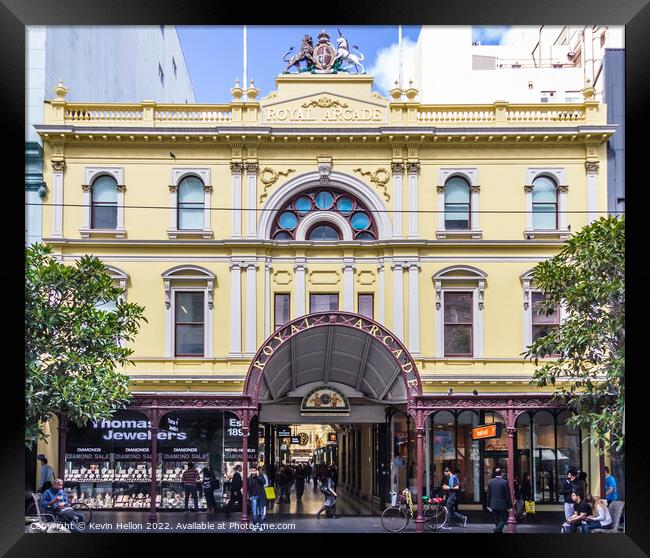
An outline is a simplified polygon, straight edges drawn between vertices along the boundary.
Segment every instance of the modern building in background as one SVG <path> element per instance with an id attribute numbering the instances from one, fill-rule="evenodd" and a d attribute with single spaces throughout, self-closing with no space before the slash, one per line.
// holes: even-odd
<path id="1" fill-rule="evenodd" d="M 43 141 L 48 205 L 43 221 L 42 236 L 62 261 L 71 263 L 84 254 L 94 254 L 106 263 L 127 300 L 145 305 L 147 319 L 133 345 L 135 366 L 128 368 L 134 402 L 113 421 L 81 428 L 50 421 L 51 444 L 38 444 L 70 487 L 76 486 L 100 508 L 144 507 L 156 510 L 176 507 L 181 494 L 171 485 L 188 459 L 226 475 L 242 459 L 273 466 L 291 457 L 292 436 L 309 441 L 309 425 L 331 425 L 326 444 L 317 448 L 319 459 L 338 463 L 340 491 L 382 508 L 392 492 L 410 486 L 414 492 L 432 494 L 446 465 L 461 469 L 463 508 L 482 509 L 492 468 L 504 467 L 510 480 L 528 474 L 539 510 L 563 510 L 561 486 L 570 465 L 588 472 L 591 491 L 599 492 L 600 463 L 584 433 L 566 424 L 570 411 L 550 398 L 551 388 L 537 390 L 529 385 L 536 365 L 520 357 L 533 340 L 558 328 L 564 313 L 538 314 L 542 296 L 530 276 L 534 266 L 558 253 L 565 239 L 607 211 L 607 141 L 617 129 L 607 123 L 607 108 L 581 78 L 573 86 L 577 95 L 559 107 L 539 98 L 525 105 L 515 89 L 481 101 L 419 102 L 416 87 L 391 90 L 389 100 L 373 89 L 373 76 L 328 72 L 336 52 L 323 32 L 318 38 L 320 73 L 281 74 L 276 79 L 277 89 L 258 100 L 258 90 L 233 87 L 231 102 L 217 105 L 161 105 L 153 102 L 109 103 L 71 101 L 62 86 L 44 106 L 44 121 L 36 128 Z M 421 98 L 440 80 L 454 80 L 450 65 L 423 68 Z M 497 424 L 492 435 L 480 437 L 473 427 Z M 472 73 L 472 44 L 468 44 L 468 77 Z M 140 482 L 136 492 L 126 484 L 135 477 Z M 451 62 L 453 44 L 442 43 Z"/>
<path id="2" fill-rule="evenodd" d="M 578 102 L 582 99 L 581 90 L 588 84 L 595 89 L 594 98 L 608 104 L 608 123 L 617 126 L 616 132 L 608 142 L 608 158 L 610 165 L 608 176 L 608 211 L 622 213 L 625 209 L 625 132 L 624 123 L 625 69 L 624 28 L 620 26 L 544 26 L 536 27 L 512 27 L 504 37 L 506 44 L 484 45 L 472 41 L 472 26 L 423 26 L 416 45 L 414 80 L 420 92 L 420 101 L 424 103 L 455 104 L 482 104 L 506 99 L 511 103 L 551 103 L 560 111 L 563 104 Z"/>
<path id="3" fill-rule="evenodd" d="M 42 197 L 50 186 L 43 179 L 42 143 L 33 125 L 43 123 L 43 102 L 53 97 L 55 87 L 60 79 L 70 88 L 69 99 L 78 102 L 132 102 L 150 99 L 162 103 L 195 103 L 195 97 L 187 67 L 175 26 L 131 26 L 130 27 L 106 26 L 27 26 L 26 33 L 25 197 L 26 201 L 25 224 L 26 243 L 32 243 L 41 240 Z"/>

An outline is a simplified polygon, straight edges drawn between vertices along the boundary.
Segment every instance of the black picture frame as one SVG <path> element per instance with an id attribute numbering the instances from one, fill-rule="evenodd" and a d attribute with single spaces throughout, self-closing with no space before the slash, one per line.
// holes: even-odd
<path id="1" fill-rule="evenodd" d="M 650 11 L 647 0 L 628 0 L 607 2 L 552 0 L 544 2 L 518 2 L 514 0 L 375 3 L 366 1 L 318 4 L 261 4 L 219 3 L 197 0 L 192 2 L 104 0 L 67 0 L 59 3 L 40 0 L 3 0 L 0 5 L 2 48 L 3 131 L 8 144 L 3 149 L 5 171 L 12 170 L 13 180 L 4 180 L 4 193 L 19 205 L 6 201 L 4 207 L 19 207 L 24 201 L 24 61 L 26 25 L 211 24 L 257 24 L 304 24 L 306 20 L 376 25 L 421 24 L 524 25 L 598 23 L 626 26 L 626 174 L 628 205 L 628 288 L 635 303 L 628 308 L 628 354 L 626 435 L 633 443 L 626 444 L 626 535 L 616 536 L 521 535 L 517 537 L 467 536 L 440 537 L 435 534 L 415 534 L 416 541 L 405 534 L 381 538 L 381 554 L 394 550 L 402 552 L 444 552 L 445 542 L 458 557 L 466 553 L 466 545 L 480 544 L 483 553 L 532 557 L 553 555 L 620 556 L 641 556 L 650 552 L 648 462 L 646 454 L 644 405 L 646 396 L 643 383 L 646 365 L 643 352 L 641 318 L 649 280 L 648 267 L 641 254 L 646 229 L 641 226 L 647 206 L 647 120 L 644 116 L 650 96 L 648 63 Z M 5 218 L 5 256 L 7 261 L 5 282 L 5 310 L 7 318 L 4 341 L 9 357 L 4 369 L 4 402 L 18 402 L 17 412 L 5 404 L 4 441 L 0 455 L 3 519 L 0 523 L 0 553 L 9 556 L 116 556 L 128 548 L 128 555 L 137 555 L 138 549 L 150 553 L 154 542 L 165 544 L 166 552 L 221 552 L 220 548 L 249 554 L 254 544 L 271 553 L 273 545 L 286 550 L 287 539 L 280 535 L 255 540 L 249 534 L 239 539 L 235 534 L 215 535 L 178 535 L 160 540 L 160 535 L 111 535 L 49 536 L 25 535 L 22 517 L 24 470 L 20 396 L 24 387 L 19 359 L 20 323 L 23 283 L 19 267 L 24 257 L 22 231 Z M 317 543 L 321 535 L 305 535 L 305 542 Z M 337 534 L 337 547 L 352 541 L 350 536 L 344 540 Z"/>

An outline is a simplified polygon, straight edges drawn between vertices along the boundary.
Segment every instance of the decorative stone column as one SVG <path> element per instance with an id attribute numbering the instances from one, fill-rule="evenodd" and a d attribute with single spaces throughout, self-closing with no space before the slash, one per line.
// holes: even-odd
<path id="1" fill-rule="evenodd" d="M 392 267 L 393 271 L 393 324 L 392 331 L 400 340 L 404 340 L 404 318 L 403 295 L 403 273 L 404 265 L 401 263 L 395 263 Z"/>
<path id="2" fill-rule="evenodd" d="M 383 257 L 379 260 L 378 271 L 378 321 L 379 323 L 383 324 L 385 320 L 385 275 L 384 273 L 385 269 Z"/>
<path id="3" fill-rule="evenodd" d="M 597 182 L 599 170 L 599 161 L 587 161 L 585 164 L 586 175 L 587 179 L 587 200 L 588 218 L 590 223 L 597 219 Z"/>
<path id="4" fill-rule="evenodd" d="M 526 219 L 526 230 L 533 230 L 533 219 L 532 206 L 533 208 L 532 199 L 532 194 L 534 186 L 531 184 L 525 184 L 524 187 L 525 197 Z"/>
<path id="5" fill-rule="evenodd" d="M 256 263 L 251 262 L 246 264 L 246 318 L 245 354 L 252 356 L 256 352 L 257 344 L 256 336 L 257 314 L 257 296 L 256 271 L 258 267 Z"/>
<path id="6" fill-rule="evenodd" d="M 247 183 L 247 238 L 255 238 L 257 234 L 257 176 L 259 172 L 259 162 L 248 162 L 245 164 Z"/>
<path id="7" fill-rule="evenodd" d="M 271 332 L 271 276 L 272 264 L 266 261 L 265 266 L 265 302 L 264 309 L 265 307 L 264 324 L 264 337 L 265 339 L 269 337 Z"/>
<path id="8" fill-rule="evenodd" d="M 410 262 L 408 264 L 408 325 L 408 345 L 409 351 L 413 354 L 419 354 L 420 350 L 420 318 L 419 295 L 419 273 L 420 267 L 418 263 Z"/>
<path id="9" fill-rule="evenodd" d="M 445 193 L 446 187 L 444 184 L 436 186 L 438 205 L 438 230 L 443 231 L 445 230 Z"/>
<path id="10" fill-rule="evenodd" d="M 393 177 L 393 238 L 402 238 L 403 234 L 402 226 L 403 194 L 403 176 L 405 168 L 404 163 L 398 162 L 393 162 L 391 165 L 391 169 Z"/>
<path id="11" fill-rule="evenodd" d="M 343 299 L 343 310 L 345 311 L 354 312 L 354 271 L 353 258 L 344 258 L 343 275 L 344 294 Z"/>
<path id="12" fill-rule="evenodd" d="M 63 238 L 63 214 L 64 192 L 64 173 L 66 168 L 66 164 L 64 160 L 52 160 L 51 163 L 53 171 L 54 215 L 53 224 L 52 237 L 59 238 Z"/>
<path id="13" fill-rule="evenodd" d="M 204 233 L 204 238 L 206 238 L 205 233 L 211 230 L 211 198 L 213 190 L 212 185 L 203 185 L 204 195 L 204 227 L 203 225 Z"/>
<path id="14" fill-rule="evenodd" d="M 410 162 L 405 166 L 407 167 L 408 181 L 409 209 L 409 219 L 408 238 L 413 239 L 418 238 L 418 177 L 420 173 L 420 162 Z"/>
<path id="15" fill-rule="evenodd" d="M 471 218 L 471 230 L 480 230 L 479 221 L 479 215 L 478 206 L 480 189 L 480 185 L 470 185 L 470 196 Z"/>
<path id="16" fill-rule="evenodd" d="M 232 236 L 234 238 L 242 238 L 242 176 L 244 169 L 244 164 L 241 162 L 234 161 L 230 163 L 230 167 L 232 175 L 232 185 L 233 189 L 232 194 L 232 220 L 233 225 Z"/>
<path id="17" fill-rule="evenodd" d="M 294 268 L 295 272 L 295 317 L 298 317 L 306 314 L 305 306 L 306 302 L 305 282 L 306 278 L 306 271 L 305 258 L 296 258 L 296 264 Z"/>
<path id="18" fill-rule="evenodd" d="M 241 356 L 241 271 L 242 263 L 233 261 L 230 267 L 231 275 L 231 309 L 230 332 L 230 356 Z"/>

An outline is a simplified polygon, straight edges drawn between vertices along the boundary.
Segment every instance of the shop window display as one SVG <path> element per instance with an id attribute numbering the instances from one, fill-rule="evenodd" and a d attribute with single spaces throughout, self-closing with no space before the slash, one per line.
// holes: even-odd
<path id="1" fill-rule="evenodd" d="M 456 434 L 456 465 L 460 471 L 460 478 L 462 490 L 460 496 L 460 503 L 471 503 L 479 501 L 480 497 L 480 456 L 479 441 L 472 439 L 472 428 L 478 424 L 478 413 L 471 411 L 463 411 L 457 415 Z"/>

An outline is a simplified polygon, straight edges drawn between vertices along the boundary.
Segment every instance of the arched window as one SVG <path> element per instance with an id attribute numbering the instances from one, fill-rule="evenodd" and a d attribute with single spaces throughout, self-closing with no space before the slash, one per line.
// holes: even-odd
<path id="1" fill-rule="evenodd" d="M 340 240 L 340 234 L 338 230 L 334 227 L 326 224 L 318 224 L 312 228 L 307 235 L 307 240 Z"/>
<path id="2" fill-rule="evenodd" d="M 91 211 L 91 229 L 117 229 L 117 182 L 112 176 L 102 175 L 93 181 L 92 186 Z"/>
<path id="3" fill-rule="evenodd" d="M 546 176 L 539 176 L 533 180 L 532 202 L 533 220 L 533 229 L 550 230 L 558 230 L 558 195 L 557 186 L 554 180 Z"/>
<path id="4" fill-rule="evenodd" d="M 378 236 L 375 220 L 366 206 L 359 200 L 351 194 L 335 188 L 316 188 L 301 192 L 284 205 L 275 218 L 271 231 L 271 238 L 275 240 L 295 240 L 299 239 L 314 240 L 338 240 L 342 239 L 361 240 L 376 240 Z M 306 234 L 302 235 L 305 231 L 307 226 Z"/>
<path id="5" fill-rule="evenodd" d="M 459 176 L 454 176 L 447 180 L 445 184 L 445 230 L 467 230 L 471 229 L 471 218 L 470 185 L 465 179 Z"/>
<path id="6" fill-rule="evenodd" d="M 178 195 L 178 219 L 177 226 L 179 230 L 198 230 L 203 229 L 204 223 L 204 186 L 202 181 L 198 178 L 194 176 L 188 176 L 179 182 Z"/>

